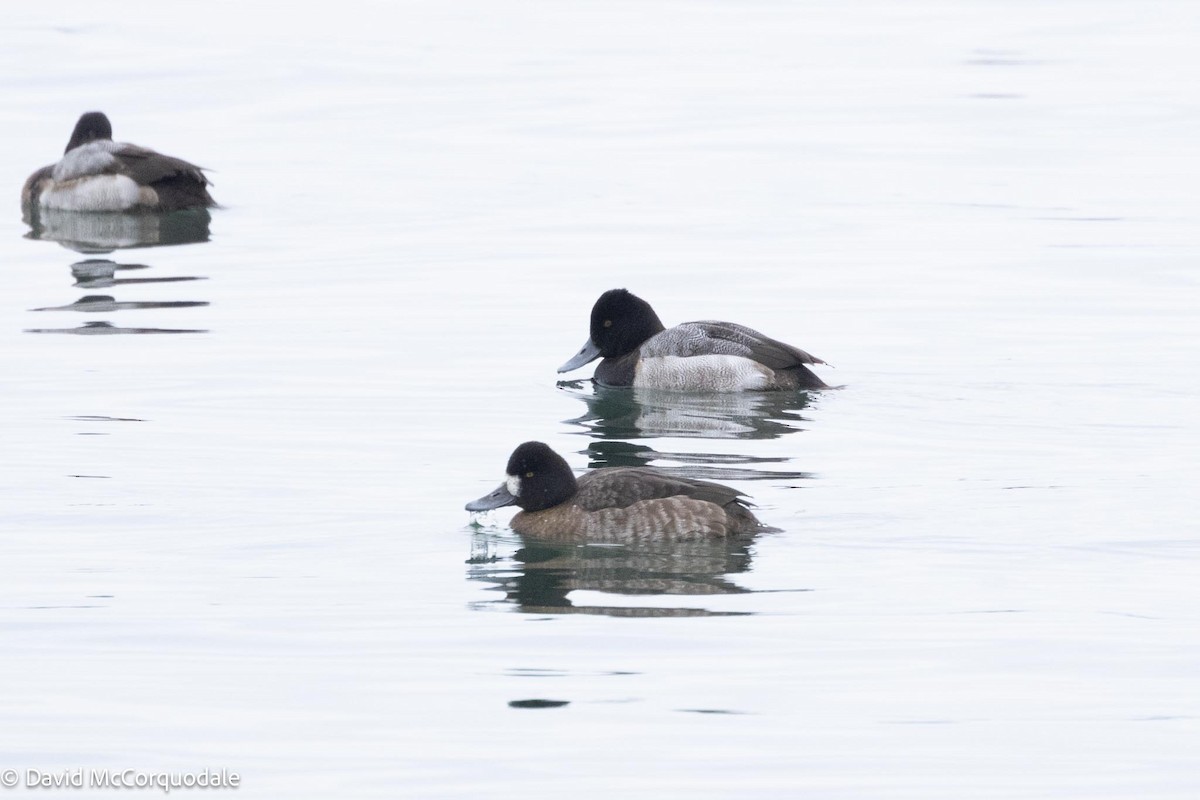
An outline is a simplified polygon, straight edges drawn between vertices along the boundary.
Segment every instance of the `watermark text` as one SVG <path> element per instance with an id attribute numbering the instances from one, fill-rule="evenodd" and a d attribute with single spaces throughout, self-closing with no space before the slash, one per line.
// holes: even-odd
<path id="1" fill-rule="evenodd" d="M 82 768 L 54 770 L 0 768 L 0 789 L 53 790 L 73 789 L 82 790 L 92 789 L 156 791 L 166 795 L 176 791 L 205 790 L 237 790 L 241 783 L 241 774 L 228 769 L 176 770 L 110 769 Z"/>

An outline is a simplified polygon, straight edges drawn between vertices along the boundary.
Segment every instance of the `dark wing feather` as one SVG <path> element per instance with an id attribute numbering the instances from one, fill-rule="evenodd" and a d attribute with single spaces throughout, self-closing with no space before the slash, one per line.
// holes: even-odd
<path id="1" fill-rule="evenodd" d="M 694 326 L 702 330 L 709 343 L 709 352 L 715 354 L 744 356 L 775 370 L 785 370 L 804 364 L 824 364 L 824 361 L 796 347 L 768 337 L 749 327 L 721 321 L 698 321 L 684 324 L 678 327 Z"/>
<path id="2" fill-rule="evenodd" d="M 159 195 L 160 204 L 164 210 L 190 207 L 215 205 L 206 188 L 209 183 L 201 168 L 182 159 L 165 155 L 149 149 L 125 143 L 114 154 L 118 166 L 116 171 L 129 177 L 140 185 L 153 187 Z"/>
<path id="3" fill-rule="evenodd" d="M 186 176 L 204 185 L 208 183 L 200 168 L 182 159 L 165 155 L 149 149 L 125 143 L 113 154 L 120 165 L 120 172 L 128 176 L 141 185 L 152 185 L 161 181 Z"/>
<path id="4" fill-rule="evenodd" d="M 676 477 L 653 468 L 635 467 L 619 467 L 594 470 L 580 478 L 575 502 L 586 511 L 595 511 L 607 508 L 624 508 L 642 500 L 659 499 L 681 496 L 713 503 L 722 507 L 734 502 L 741 502 L 742 493 L 724 485 L 698 480 Z"/>

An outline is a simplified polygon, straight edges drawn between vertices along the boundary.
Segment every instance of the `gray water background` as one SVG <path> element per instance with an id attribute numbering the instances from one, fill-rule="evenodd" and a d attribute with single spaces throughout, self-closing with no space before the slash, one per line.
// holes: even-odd
<path id="1" fill-rule="evenodd" d="M 1 181 L 12 201 L 0 224 L 3 465 L 0 469 L 0 768 L 236 769 L 242 797 L 417 797 L 1194 798 L 1200 790 L 1200 541 L 1196 517 L 1200 88 L 1199 7 L 1189 2 L 637 3 L 130 3 L 66 3 L 13 7 L 0 23 Z M 752 495 L 770 532 L 745 547 L 529 549 L 507 529 L 504 511 L 473 522 L 461 504 L 493 488 L 518 441 L 547 440 L 577 468 L 637 462 L 717 477 Z M 622 285 L 650 300 L 667 323 L 715 317 L 750 324 L 830 361 L 822 375 L 845 388 L 797 401 L 596 396 L 587 385 L 557 387 L 554 369 L 580 347 L 594 297 Z M 78 113 L 107 111 L 117 136 L 210 166 L 216 199 L 208 242 L 86 256 L 25 234 L 16 199 L 26 174 L 58 157 Z M 116 277 L 202 280 L 78 286 L 69 266 L 88 257 L 147 266 Z M 186 306 L 47 311 L 89 296 Z M 67 335 L 92 322 L 175 334 Z"/>

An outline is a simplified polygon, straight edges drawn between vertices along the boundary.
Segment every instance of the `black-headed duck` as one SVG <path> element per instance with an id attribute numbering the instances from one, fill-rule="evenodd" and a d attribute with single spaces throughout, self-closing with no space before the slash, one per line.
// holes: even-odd
<path id="1" fill-rule="evenodd" d="M 200 168 L 186 161 L 131 144 L 113 142 L 111 123 L 102 112 L 87 112 L 78 119 L 61 161 L 38 170 L 26 181 L 22 193 L 22 207 L 91 212 L 169 211 L 216 206 L 207 190 L 208 181 Z"/>
<path id="2" fill-rule="evenodd" d="M 820 389 L 829 387 L 805 365 L 826 363 L 800 349 L 768 337 L 748 327 L 721 321 L 688 322 L 666 329 L 649 303 L 624 289 L 613 289 L 602 294 L 591 311 L 590 336 L 580 352 L 558 369 L 559 373 L 569 372 L 602 357 L 593 379 L 603 386 L 702 392 Z"/>
<path id="3" fill-rule="evenodd" d="M 576 478 L 566 461 L 543 442 L 526 442 L 517 447 L 508 461 L 505 481 L 495 491 L 465 505 L 468 511 L 479 512 L 516 504 L 521 510 L 510 522 L 514 532 L 538 538 L 598 542 L 615 542 L 652 539 L 691 539 L 714 538 L 753 533 L 763 528 L 749 509 L 742 493 L 721 484 L 672 476 L 652 467 L 620 467 L 596 469 Z"/>

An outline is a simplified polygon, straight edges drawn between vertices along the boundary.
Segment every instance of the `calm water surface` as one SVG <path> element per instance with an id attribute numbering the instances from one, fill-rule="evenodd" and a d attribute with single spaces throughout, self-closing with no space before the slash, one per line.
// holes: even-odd
<path id="1" fill-rule="evenodd" d="M 0 468 L 1 769 L 238 770 L 241 797 L 456 797 L 1193 798 L 1200 792 L 1200 537 L 1196 520 L 1200 60 L 1194 3 L 885 3 L 346 3 L 328 6 L 134 4 L 117 20 L 101 5 L 73 1 L 17 10 L 0 21 L 4 140 L 0 177 L 12 200 L 0 227 L 4 466 Z M 731 483 L 753 497 L 769 530 L 746 542 L 599 548 L 521 541 L 500 511 L 472 520 L 461 505 L 495 486 L 513 446 L 542 438 L 580 468 L 643 463 Z M 819 371 L 837 390 L 786 397 L 668 397 L 558 383 L 554 369 L 579 348 L 595 296 L 618 285 L 648 298 L 666 323 L 725 317 L 794 343 L 837 366 Z M 201 218 L 21 221 L 16 196 L 27 174 L 58 157 L 79 112 L 108 112 L 117 136 L 210 166 L 220 208 Z"/>

